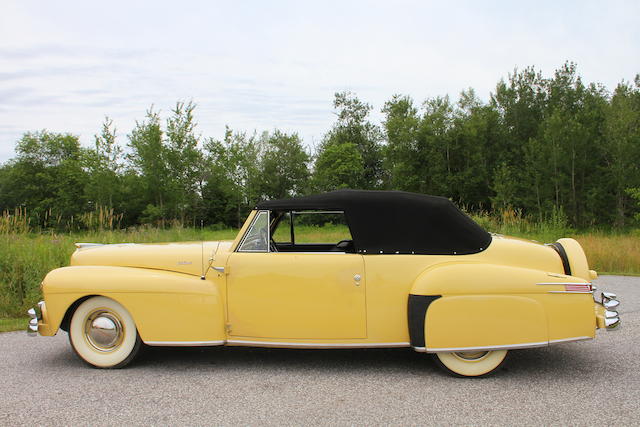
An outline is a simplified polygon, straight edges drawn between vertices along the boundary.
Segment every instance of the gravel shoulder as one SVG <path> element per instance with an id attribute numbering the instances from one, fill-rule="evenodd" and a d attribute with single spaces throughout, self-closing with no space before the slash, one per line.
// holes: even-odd
<path id="1" fill-rule="evenodd" d="M 345 425 L 362 424 L 499 424 L 637 424 L 640 415 L 640 277 L 603 276 L 595 282 L 599 289 L 618 293 L 623 326 L 616 332 L 599 331 L 595 340 L 557 345 L 546 348 L 512 351 L 506 369 L 487 379 L 461 379 L 444 375 L 428 357 L 408 349 L 332 350 L 300 350 L 233 348 L 149 349 L 137 363 L 124 370 L 100 370 L 89 368 L 73 355 L 64 331 L 52 338 L 30 338 L 23 332 L 0 333 L 0 425 L 44 424 L 49 425 L 100 424 L 104 425 L 193 424 L 237 425 L 256 424 L 300 425 L 317 424 Z"/>

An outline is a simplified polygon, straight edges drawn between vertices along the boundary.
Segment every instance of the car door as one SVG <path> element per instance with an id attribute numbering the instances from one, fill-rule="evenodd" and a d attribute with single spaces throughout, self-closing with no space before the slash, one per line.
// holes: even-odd
<path id="1" fill-rule="evenodd" d="M 351 339 L 366 338 L 366 287 L 363 257 L 359 254 L 335 252 L 271 252 L 267 240 L 252 237 L 262 235 L 255 227 L 247 232 L 248 250 L 235 252 L 228 258 L 227 269 L 228 318 L 230 325 L 230 335 L 237 337 L 288 339 Z M 260 222 L 259 212 L 253 225 Z"/>

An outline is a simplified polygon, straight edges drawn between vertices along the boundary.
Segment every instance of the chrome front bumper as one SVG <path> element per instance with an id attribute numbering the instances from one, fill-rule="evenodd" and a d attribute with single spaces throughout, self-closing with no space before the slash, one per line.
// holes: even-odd
<path id="1" fill-rule="evenodd" d="M 27 312 L 30 317 L 29 323 L 27 327 L 27 334 L 30 336 L 37 336 L 39 327 L 38 322 L 42 320 L 42 316 L 44 301 L 40 301 L 37 306 L 28 310 Z"/>
<path id="2" fill-rule="evenodd" d="M 599 326 L 606 328 L 608 330 L 619 328 L 621 322 L 619 314 L 617 310 L 621 302 L 617 298 L 616 294 L 608 292 L 601 292 L 600 303 L 604 309 L 600 315 L 598 320 Z"/>

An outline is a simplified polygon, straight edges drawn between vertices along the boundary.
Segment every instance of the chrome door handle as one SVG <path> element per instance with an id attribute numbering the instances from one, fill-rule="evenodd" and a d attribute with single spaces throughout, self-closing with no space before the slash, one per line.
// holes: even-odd
<path id="1" fill-rule="evenodd" d="M 212 267 L 214 270 L 220 273 L 224 273 L 225 269 L 224 267 L 214 267 L 216 266 Z"/>

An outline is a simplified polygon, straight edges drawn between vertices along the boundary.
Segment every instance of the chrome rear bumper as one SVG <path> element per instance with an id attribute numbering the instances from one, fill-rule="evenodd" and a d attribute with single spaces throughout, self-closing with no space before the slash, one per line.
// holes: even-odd
<path id="1" fill-rule="evenodd" d="M 37 306 L 28 310 L 27 312 L 30 318 L 27 328 L 27 334 L 30 336 L 37 336 L 39 327 L 38 323 L 42 318 L 42 309 L 44 305 L 44 301 L 40 301 Z"/>

